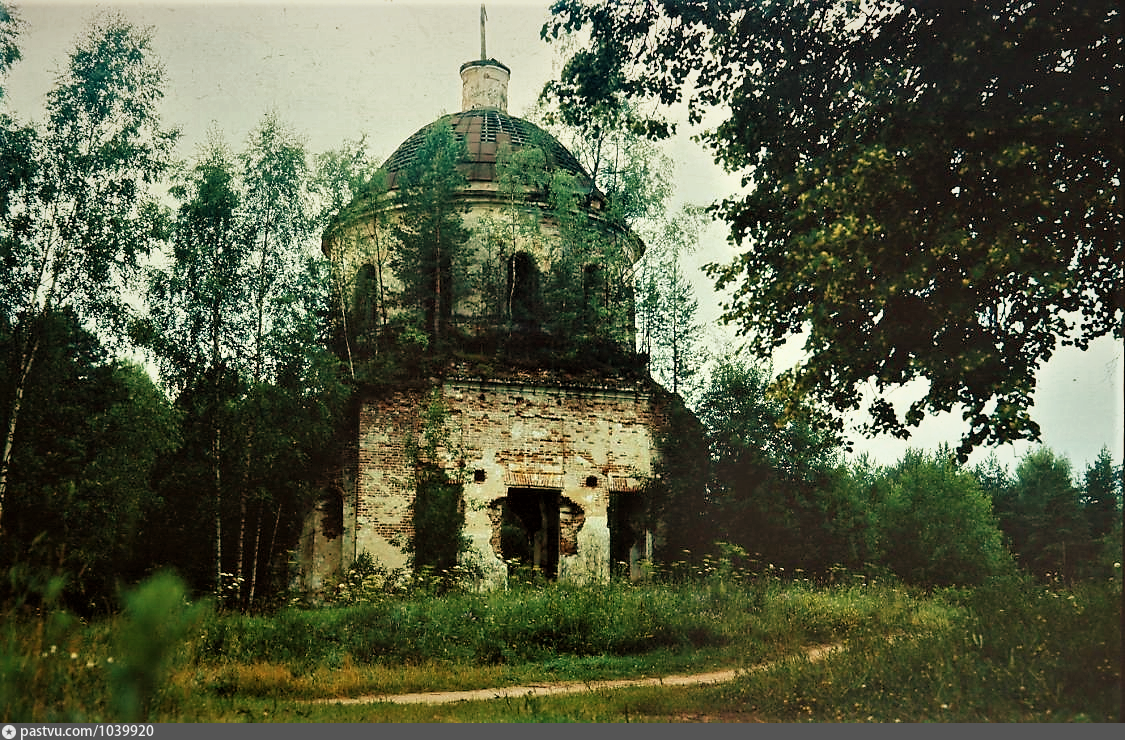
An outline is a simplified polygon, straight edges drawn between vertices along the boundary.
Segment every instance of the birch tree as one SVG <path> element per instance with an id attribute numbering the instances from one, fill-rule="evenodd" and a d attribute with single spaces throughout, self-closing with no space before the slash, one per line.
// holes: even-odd
<path id="1" fill-rule="evenodd" d="M 204 430 L 206 480 L 199 483 L 211 499 L 214 586 L 218 591 L 223 586 L 223 499 L 227 483 L 224 477 L 224 444 L 231 442 L 222 432 L 228 426 L 231 398 L 241 384 L 242 364 L 251 351 L 246 340 L 252 326 L 246 307 L 251 301 L 247 271 L 251 248 L 237 219 L 240 203 L 234 157 L 218 132 L 213 131 L 199 153 L 195 165 L 171 191 L 181 202 L 176 217 L 169 264 L 150 271 L 148 298 L 151 335 L 145 338 L 155 355 L 163 380 L 181 398 L 193 399 L 186 424 Z"/>
<path id="2" fill-rule="evenodd" d="M 235 156 L 216 131 L 174 194 L 181 199 L 169 261 L 150 275 L 150 344 L 157 353 L 164 378 L 188 406 L 186 424 L 195 431 L 182 454 L 198 461 L 195 474 L 175 484 L 181 487 L 197 486 L 211 492 L 213 587 L 231 602 L 247 608 L 259 597 L 259 574 L 268 573 L 279 535 L 303 514 L 303 502 L 315 487 L 317 451 L 326 447 L 334 431 L 335 369 L 322 342 L 328 295 L 328 269 L 313 240 L 315 224 L 308 158 L 302 141 L 272 114 L 266 114 L 252 132 L 242 152 Z"/>
<path id="3" fill-rule="evenodd" d="M 26 388 L 35 370 L 46 317 L 63 308 L 72 309 L 83 321 L 109 336 L 125 327 L 129 313 L 122 292 L 138 274 L 139 260 L 151 250 L 162 214 L 149 190 L 167 169 L 177 132 L 161 128 L 158 107 L 162 97 L 163 70 L 152 51 L 152 32 L 113 16 L 96 21 L 77 42 L 47 99 L 47 118 L 43 124 L 20 125 L 5 117 L 0 126 L 0 156 L 4 177 L 0 179 L 0 260 L 5 268 L 0 284 L 0 319 L 8 324 L 17 338 L 7 359 L 16 370 L 3 398 L 2 452 L 0 456 L 0 517 L 2 513 L 13 446 L 18 443 L 19 420 Z M 5 61 L 11 60 L 10 37 L 0 35 Z"/>

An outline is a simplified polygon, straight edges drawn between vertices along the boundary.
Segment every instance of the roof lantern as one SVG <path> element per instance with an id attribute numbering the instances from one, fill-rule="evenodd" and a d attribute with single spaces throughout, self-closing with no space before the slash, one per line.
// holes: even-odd
<path id="1" fill-rule="evenodd" d="M 462 111 L 481 109 L 494 109 L 507 113 L 507 94 L 510 70 L 507 66 L 493 59 L 482 59 L 467 62 L 461 66 L 460 73 L 462 80 Z"/>

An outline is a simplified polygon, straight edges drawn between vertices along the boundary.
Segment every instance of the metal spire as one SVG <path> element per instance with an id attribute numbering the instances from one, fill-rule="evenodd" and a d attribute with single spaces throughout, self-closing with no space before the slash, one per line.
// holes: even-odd
<path id="1" fill-rule="evenodd" d="M 481 50 L 481 60 L 487 60 L 485 37 L 485 23 L 487 19 L 487 16 L 484 3 L 482 3 L 480 13 L 480 28 Z"/>

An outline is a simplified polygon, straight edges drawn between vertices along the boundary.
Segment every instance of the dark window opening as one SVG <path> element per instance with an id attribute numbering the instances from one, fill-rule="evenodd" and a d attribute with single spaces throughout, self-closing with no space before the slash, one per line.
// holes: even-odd
<path id="1" fill-rule="evenodd" d="M 380 294 L 378 274 L 374 266 L 365 262 L 358 270 L 355 278 L 354 299 L 352 314 L 352 330 L 362 344 L 370 333 L 378 328 L 380 312 L 379 299 Z"/>
<path id="2" fill-rule="evenodd" d="M 525 252 L 519 252 L 509 257 L 508 264 L 506 306 L 509 318 L 518 329 L 532 329 L 537 326 L 539 318 L 539 276 L 533 258 Z"/>
<path id="3" fill-rule="evenodd" d="M 334 488 L 327 495 L 320 505 L 321 515 L 321 532 L 326 539 L 331 540 L 342 535 L 344 531 L 343 491 Z"/>
<path id="4" fill-rule="evenodd" d="M 474 482 L 479 483 L 483 483 L 486 479 L 486 472 L 482 469 L 476 469 L 474 472 Z"/>
<path id="5" fill-rule="evenodd" d="M 597 487 L 598 483 L 598 477 L 591 475 L 586 478 L 585 483 L 586 487 L 593 488 Z"/>

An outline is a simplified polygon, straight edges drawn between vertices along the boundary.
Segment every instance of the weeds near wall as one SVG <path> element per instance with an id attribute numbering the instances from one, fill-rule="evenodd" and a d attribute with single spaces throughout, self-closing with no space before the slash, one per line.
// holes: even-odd
<path id="1" fill-rule="evenodd" d="M 378 562 L 369 551 L 365 550 L 358 555 L 333 589 L 326 594 L 326 603 L 345 606 L 374 602 L 389 595 L 400 593 L 403 589 L 404 573 L 399 569 L 391 569 Z"/>
<path id="2" fill-rule="evenodd" d="M 407 438 L 405 446 L 407 459 L 413 472 L 415 496 L 411 506 L 413 529 L 407 543 L 417 587 L 440 592 L 447 591 L 467 576 L 475 575 L 465 572 L 471 542 L 464 532 L 465 521 L 464 482 L 449 471 L 448 462 L 464 460 L 460 448 L 452 443 L 449 426 L 450 413 L 438 391 L 433 390 L 421 415 L 422 428 L 418 437 Z M 464 470 L 461 464 L 455 470 Z"/>

